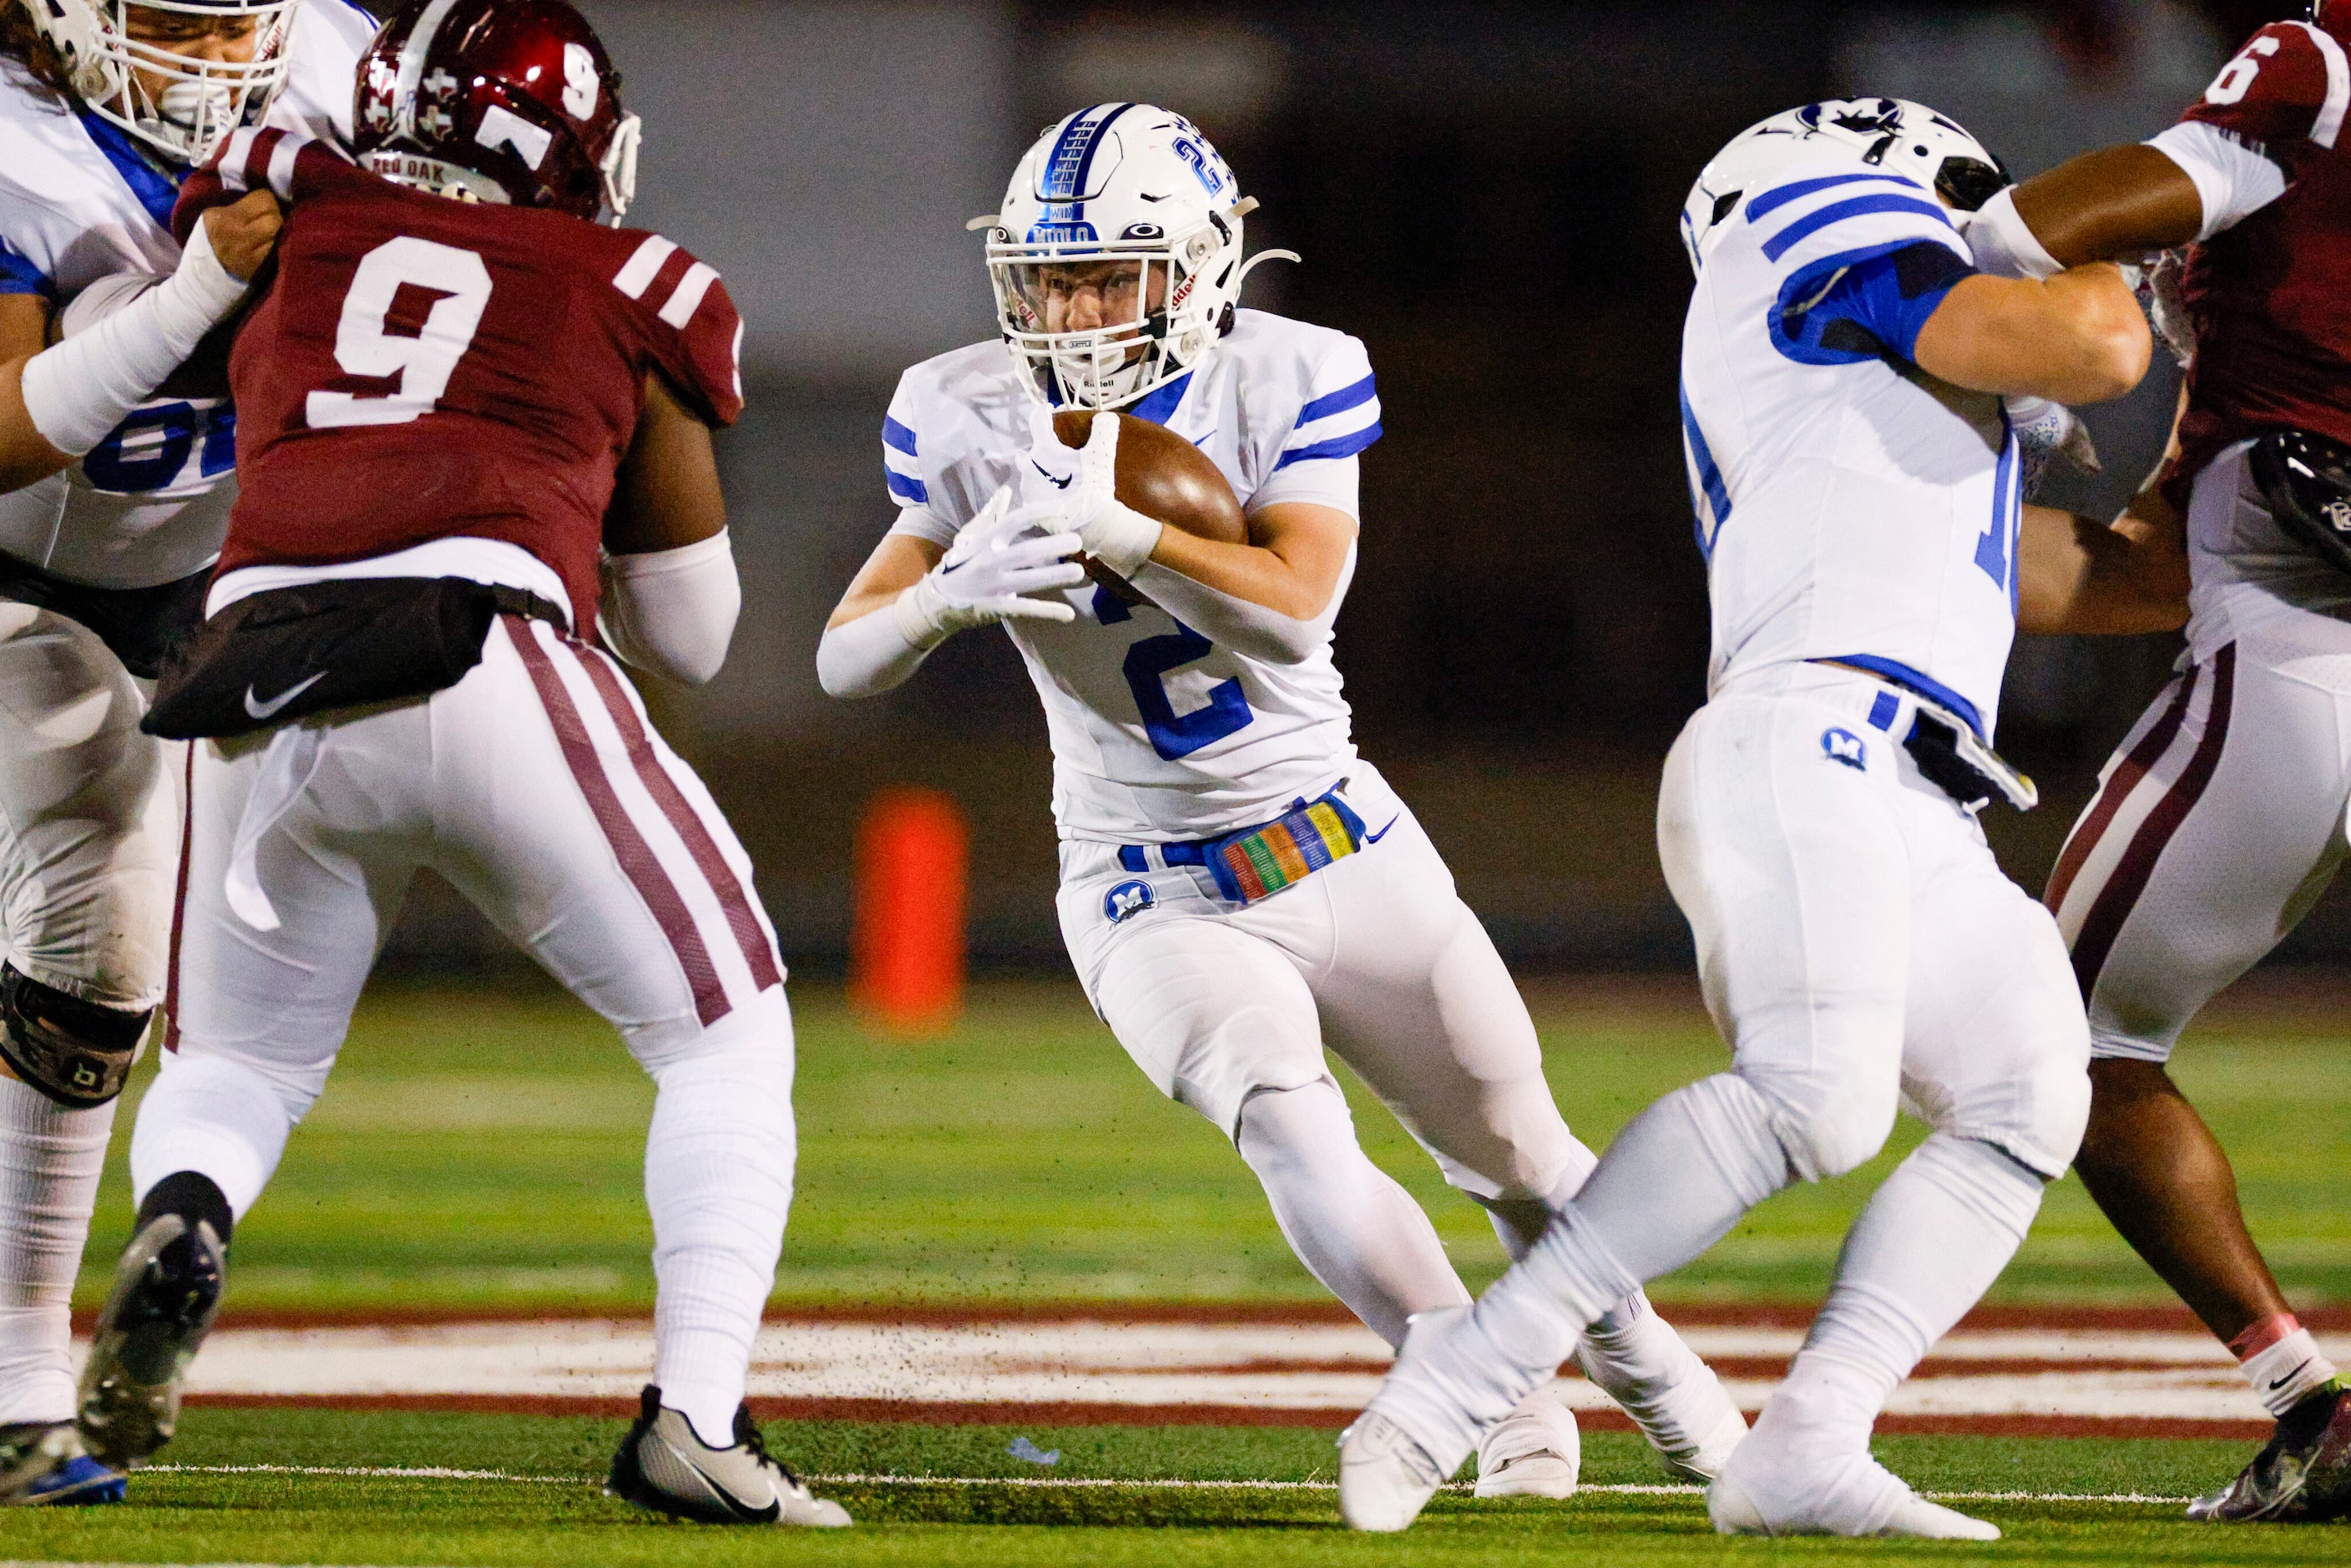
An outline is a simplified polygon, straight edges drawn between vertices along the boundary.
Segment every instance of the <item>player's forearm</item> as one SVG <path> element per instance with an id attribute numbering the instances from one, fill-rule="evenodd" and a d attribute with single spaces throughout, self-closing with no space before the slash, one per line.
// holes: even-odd
<path id="1" fill-rule="evenodd" d="M 2043 281 L 1974 276 L 1963 278 L 1951 289 L 1918 334 L 1913 355 L 1920 368 L 1954 385 L 1976 391 L 2043 397 L 2074 406 L 2108 401 L 2128 392 L 2146 373 L 2152 350 L 2151 335 L 2132 290 L 2116 267 L 2099 264 L 2069 270 Z"/>
<path id="2" fill-rule="evenodd" d="M 1155 559 L 1145 563 L 1131 579 L 1137 590 L 1161 609 L 1216 644 L 1272 664 L 1294 664 L 1305 661 L 1327 642 L 1330 622 L 1324 617 L 1299 618 L 1257 601 L 1237 596 L 1165 566 Z"/>
<path id="3" fill-rule="evenodd" d="M 2203 203 L 2196 183 L 2176 161 L 2156 147 L 2130 143 L 2089 152 L 2013 188 L 2013 211 L 2053 259 L 2069 267 L 2097 261 L 2125 259 L 2196 241 L 2204 220 Z"/>
<path id="4" fill-rule="evenodd" d="M 729 538 L 724 529 L 711 538 L 666 550 L 610 557 L 602 563 L 602 590 L 599 621 L 606 641 L 625 663 L 662 677 L 689 685 L 706 685 L 723 666 L 743 600 Z"/>
<path id="5" fill-rule="evenodd" d="M 2188 618 L 2189 569 L 2178 519 L 2146 507 L 2126 514 L 2112 525 L 2049 508 L 2026 507 L 2020 549 L 2019 629 L 2026 632 L 2120 635 L 2175 630 Z"/>
<path id="6" fill-rule="evenodd" d="M 828 626 L 820 641 L 816 660 L 820 687 L 831 696 L 849 700 L 877 696 L 894 689 L 912 677 L 938 642 L 910 636 L 893 598 L 862 615 Z"/>
<path id="7" fill-rule="evenodd" d="M 37 483 L 72 465 L 76 456 L 57 450 L 41 433 L 26 405 L 22 376 L 32 357 L 26 355 L 0 365 L 0 493 L 14 492 Z"/>

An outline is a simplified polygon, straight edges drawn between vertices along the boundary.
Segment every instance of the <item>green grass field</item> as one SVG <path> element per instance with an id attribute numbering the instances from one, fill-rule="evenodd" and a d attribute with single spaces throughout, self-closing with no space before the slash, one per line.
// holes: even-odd
<path id="1" fill-rule="evenodd" d="M 1451 1493 L 1405 1539 L 1354 1538 L 1337 1529 L 1329 1435 L 1307 1430 L 776 1424 L 775 1448 L 841 1497 L 864 1528 L 820 1540 L 658 1523 L 599 1495 L 619 1424 L 588 1419 L 197 1408 L 124 1510 L 0 1515 L 0 1558 L 45 1561 L 365 1563 L 726 1563 L 772 1560 L 990 1564 L 1562 1561 L 1611 1564 L 1809 1559 L 2103 1564 L 2351 1562 L 2351 1530 L 2190 1527 L 2176 1505 L 2045 1500 L 2123 1493 L 2183 1498 L 2223 1479 L 2247 1456 L 2231 1442 L 1886 1437 L 1880 1453 L 1924 1490 L 2038 1496 L 1968 1503 L 2011 1532 L 1998 1547 L 1718 1541 L 1696 1495 L 1591 1490 L 1569 1503 L 1488 1505 Z M 869 1036 L 823 988 L 799 992 L 801 1181 L 778 1286 L 778 1301 L 1270 1301 L 1320 1296 L 1280 1240 L 1247 1172 L 1213 1129 L 1155 1096 L 1069 987 L 987 988 L 963 1027 L 941 1040 L 903 1043 Z M 237 1309 L 645 1309 L 653 1293 L 639 1165 L 651 1089 L 601 1026 L 558 996 L 390 988 L 370 999 L 328 1096 L 294 1140 L 275 1187 L 237 1233 L 228 1304 Z M 2339 1034 L 2258 1019 L 2206 1028 L 2183 1052 L 2179 1072 L 2236 1151 L 2248 1204 L 2293 1295 L 2311 1302 L 2351 1300 L 2351 1066 Z M 1657 1093 L 1722 1062 L 1702 1015 L 1598 993 L 1538 1000 L 1553 1082 L 1573 1123 L 1595 1145 Z M 1884 1166 L 1774 1200 L 1706 1260 L 1658 1287 L 1660 1300 L 1791 1301 L 1818 1296 L 1844 1227 Z M 2070 1182 L 2059 1186 L 1998 1298 L 2020 1302 L 2157 1302 L 2168 1298 Z M 1351 1085 L 1366 1144 L 1427 1204 L 1466 1277 L 1481 1284 L 1500 1262 L 1481 1212 L 1450 1194 L 1383 1111 Z M 1635 1439 L 1588 1435 L 1586 1487 L 1651 1485 L 1660 1479 Z M 94 1305 L 129 1215 L 120 1163 L 110 1174 L 83 1294 Z M 1050 1471 L 1005 1452 L 1017 1435 L 1063 1453 Z M 473 1479 L 367 1473 L 408 1469 L 498 1472 Z"/>
<path id="2" fill-rule="evenodd" d="M 861 1030 L 831 990 L 799 993 L 800 1180 L 778 1288 L 778 1301 L 1309 1300 L 1322 1294 L 1288 1252 L 1247 1169 L 1207 1123 L 1158 1097 L 1070 986 L 990 987 L 960 1029 L 941 1040 L 893 1043 Z M 365 1006 L 325 1098 L 293 1139 L 277 1181 L 238 1232 L 230 1307 L 650 1307 L 653 1287 L 640 1157 L 653 1090 L 601 1023 L 560 995 L 389 989 Z M 2305 1301 L 2351 1300 L 2351 1050 L 2342 1035 L 2234 1023 L 2191 1036 L 2177 1072 L 2234 1152 L 2248 1208 L 2290 1293 Z M 1720 1068 L 1726 1056 L 1698 1011 L 1604 998 L 1588 1007 L 1550 998 L 1538 1003 L 1552 1085 L 1571 1122 L 1596 1147 L 1660 1092 Z M 1920 1133 L 1907 1122 L 1882 1159 L 1844 1180 L 1780 1195 L 1700 1262 L 1656 1286 L 1657 1299 L 1802 1301 L 1818 1297 L 1855 1207 Z M 2059 1185 L 1993 1299 L 2020 1301 L 2162 1301 L 2169 1298 L 2071 1180 Z M 1482 1211 L 1450 1192 L 1381 1106 L 1350 1083 L 1364 1143 L 1425 1204 L 1473 1288 L 1502 1262 Z M 133 1119 L 126 1107 L 82 1293 L 95 1306 L 130 1218 L 120 1155 Z"/>

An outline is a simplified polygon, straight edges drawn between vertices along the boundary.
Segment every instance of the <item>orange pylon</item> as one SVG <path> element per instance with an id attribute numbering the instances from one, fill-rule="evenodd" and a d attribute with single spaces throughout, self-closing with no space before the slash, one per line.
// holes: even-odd
<path id="1" fill-rule="evenodd" d="M 936 1032 L 952 1025 L 960 1010 L 965 971 L 968 832 L 961 809 L 951 796 L 931 789 L 891 786 L 874 795 L 861 823 L 855 849 L 856 895 L 851 981 L 852 1005 L 871 1022 L 891 1031 L 912 1034 Z"/>

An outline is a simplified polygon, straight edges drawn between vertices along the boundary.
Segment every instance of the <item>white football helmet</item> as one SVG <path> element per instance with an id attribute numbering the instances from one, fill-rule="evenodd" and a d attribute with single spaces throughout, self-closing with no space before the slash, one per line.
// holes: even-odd
<path id="1" fill-rule="evenodd" d="M 197 165 L 208 160 L 231 132 L 261 120 L 285 84 L 290 65 L 290 35 L 301 0 L 18 0 L 39 33 L 58 50 L 70 74 L 73 89 L 92 112 L 128 131 L 173 161 Z M 256 32 L 253 58 L 245 64 L 196 59 L 129 37 L 127 14 L 135 9 L 215 19 L 251 17 Z M 133 71 L 167 79 L 165 89 L 152 95 Z"/>
<path id="2" fill-rule="evenodd" d="M 1293 254 L 1269 251 L 1243 264 L 1243 218 L 1258 204 L 1239 196 L 1233 173 L 1204 135 L 1182 116 L 1146 104 L 1103 103 L 1078 111 L 1049 129 L 1020 160 L 998 214 L 974 220 L 969 227 L 988 229 L 986 255 L 1005 339 L 1031 394 L 1049 405 L 1108 411 L 1128 404 L 1197 366 L 1229 329 L 1244 277 L 1259 262 Z M 1091 297 L 1078 325 L 1061 324 L 1081 292 Z"/>
<path id="3" fill-rule="evenodd" d="M 1702 171 L 1685 203 L 1680 229 L 1694 271 L 1701 267 L 1720 225 L 1734 213 L 1743 193 L 1761 192 L 1783 181 L 1788 171 L 1803 164 L 1843 160 L 1903 175 L 1938 194 L 1955 211 L 1974 212 L 2011 182 L 2004 163 L 1956 122 L 1918 102 L 1879 98 L 1823 101 L 1775 114 L 1737 135 Z"/>

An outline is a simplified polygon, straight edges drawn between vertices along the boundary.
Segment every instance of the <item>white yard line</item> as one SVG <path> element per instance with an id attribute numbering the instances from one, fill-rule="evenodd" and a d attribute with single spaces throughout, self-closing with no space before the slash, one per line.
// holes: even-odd
<path id="1" fill-rule="evenodd" d="M 1062 1490 L 1281 1491 L 1336 1491 L 1336 1482 L 1273 1480 L 1027 1477 L 992 1478 L 930 1477 L 850 1473 L 811 1475 L 806 1479 L 817 1485 L 993 1487 Z M 155 1465 L 145 1469 L 145 1475 L 268 1475 L 462 1480 L 577 1486 L 601 1484 L 601 1477 L 584 1475 L 523 1475 L 502 1471 L 424 1468 Z M 1937 1491 L 1921 1494 L 1942 1500 L 2158 1505 L 2184 1505 L 2191 1498 L 2144 1493 L 2076 1494 L 2006 1491 Z M 1621 1483 L 1582 1486 L 1580 1494 L 1593 1495 L 1698 1497 L 1705 1490 L 1695 1485 Z M 1471 1490 L 1470 1483 L 1458 1483 L 1444 1490 L 1464 1493 Z"/>

